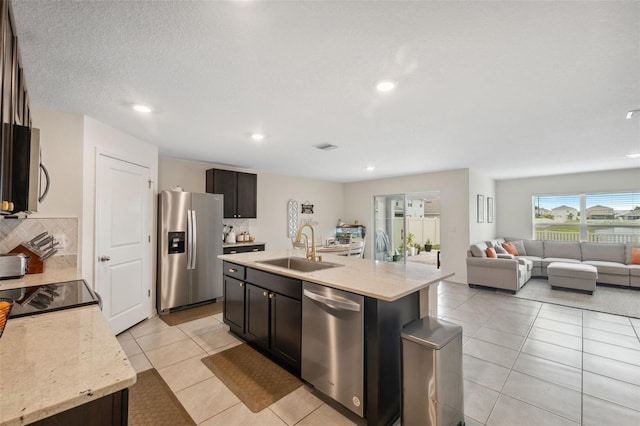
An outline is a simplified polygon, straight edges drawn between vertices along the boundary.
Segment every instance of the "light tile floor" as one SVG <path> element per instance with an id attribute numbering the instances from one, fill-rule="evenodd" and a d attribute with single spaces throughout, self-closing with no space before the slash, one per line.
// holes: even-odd
<path id="1" fill-rule="evenodd" d="M 212 316 L 175 326 L 169 326 L 157 317 L 149 319 L 118 335 L 118 339 L 136 371 L 140 372 L 155 367 L 197 424 L 206 426 L 223 425 L 258 425 L 262 426 L 311 425 L 353 425 L 354 423 L 314 395 L 310 389 L 304 385 L 262 411 L 254 414 L 201 362 L 202 358 L 243 343 L 228 332 L 228 327 L 222 321 L 222 313 Z"/>
<path id="2" fill-rule="evenodd" d="M 463 363 L 466 425 L 601 425 L 634 426 L 640 425 L 640 319 L 613 315 L 520 299 L 491 291 L 471 289 L 461 284 L 443 282 L 438 285 L 439 318 L 463 325 Z M 150 319 L 117 336 L 137 372 L 155 367 L 196 422 L 203 425 L 349 425 L 353 422 L 315 396 L 307 387 L 302 387 L 257 414 L 252 413 L 199 360 L 206 356 L 227 349 L 240 343 L 222 322 L 221 313 L 213 316 L 171 327 L 156 317 Z"/>

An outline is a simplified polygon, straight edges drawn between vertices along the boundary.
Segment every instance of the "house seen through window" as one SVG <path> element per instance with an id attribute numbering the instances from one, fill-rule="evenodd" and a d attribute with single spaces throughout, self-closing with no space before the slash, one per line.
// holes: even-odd
<path id="1" fill-rule="evenodd" d="M 541 240 L 604 242 L 615 243 L 640 242 L 640 192 L 628 192 L 624 193 L 586 194 L 576 194 L 533 197 L 535 238 Z"/>

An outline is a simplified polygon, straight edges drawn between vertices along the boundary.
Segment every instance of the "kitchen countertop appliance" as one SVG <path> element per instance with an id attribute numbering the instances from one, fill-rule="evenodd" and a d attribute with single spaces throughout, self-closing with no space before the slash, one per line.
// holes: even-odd
<path id="1" fill-rule="evenodd" d="M 317 389 L 340 403 L 361 417 L 364 417 L 365 408 L 364 393 L 364 296 L 303 281 L 302 315 L 302 342 L 301 377 Z"/>
<path id="2" fill-rule="evenodd" d="M 19 278 L 24 276 L 26 272 L 27 258 L 24 254 L 20 253 L 15 254 L 4 254 L 0 255 L 0 279 L 4 279 Z"/>
<path id="3" fill-rule="evenodd" d="M 82 279 L 72 281 L 53 283 L 20 288 L 4 290 L 0 290 L 0 298 L 7 298 L 15 300 L 13 306 L 8 318 L 19 317 L 96 304 L 101 307 L 101 299 L 99 295 L 90 289 L 86 282 Z"/>
<path id="4" fill-rule="evenodd" d="M 157 311 L 161 314 L 165 314 L 175 309 L 223 297 L 222 282 L 222 261 L 217 257 L 223 253 L 221 237 L 223 230 L 223 196 L 219 194 L 198 193 L 169 191 L 162 191 L 159 195 L 158 222 Z"/>

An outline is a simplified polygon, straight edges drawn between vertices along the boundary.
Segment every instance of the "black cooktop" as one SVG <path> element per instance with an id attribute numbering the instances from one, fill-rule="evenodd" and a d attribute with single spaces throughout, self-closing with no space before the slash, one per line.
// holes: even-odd
<path id="1" fill-rule="evenodd" d="M 70 281 L 8 290 L 0 290 L 0 298 L 9 298 L 14 300 L 14 304 L 9 316 L 11 318 L 37 314 L 49 312 L 94 304 L 100 304 L 100 297 L 90 289 L 84 280 L 74 280 Z"/>

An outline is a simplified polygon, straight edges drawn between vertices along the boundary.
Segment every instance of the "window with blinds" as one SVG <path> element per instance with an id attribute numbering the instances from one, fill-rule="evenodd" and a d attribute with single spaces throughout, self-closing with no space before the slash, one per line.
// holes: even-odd
<path id="1" fill-rule="evenodd" d="M 640 242 L 640 192 L 626 192 L 622 193 L 575 194 L 533 197 L 535 238 L 539 240 L 574 241 L 605 242 L 613 243 Z"/>

